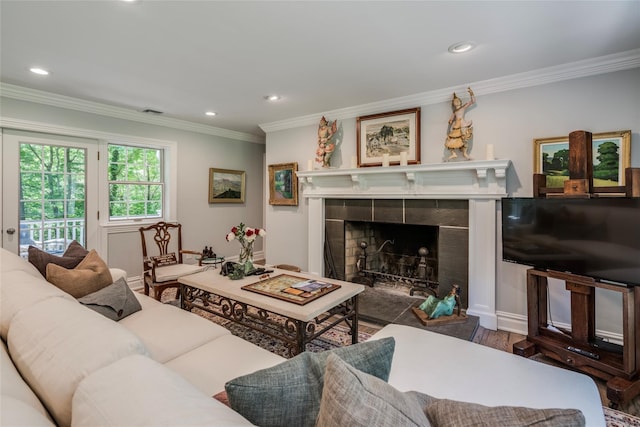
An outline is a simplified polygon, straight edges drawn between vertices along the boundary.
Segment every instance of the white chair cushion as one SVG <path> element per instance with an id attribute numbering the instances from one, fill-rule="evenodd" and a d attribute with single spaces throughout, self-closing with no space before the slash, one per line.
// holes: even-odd
<path id="1" fill-rule="evenodd" d="M 174 359 L 164 365 L 180 374 L 207 395 L 212 396 L 224 390 L 225 383 L 237 377 L 251 373 L 261 369 L 272 367 L 287 360 L 279 356 L 233 335 L 225 335 L 200 347 Z M 211 366 L 217 368 L 207 369 L 202 369 L 203 366 Z"/>
<path id="2" fill-rule="evenodd" d="M 164 282 L 169 281 L 176 280 L 180 277 L 199 272 L 204 270 L 207 266 L 200 266 L 192 264 L 175 264 L 167 266 L 159 267 L 155 268 L 156 278 L 156 282 Z"/>
<path id="3" fill-rule="evenodd" d="M 138 336 L 143 342 L 149 351 L 153 359 L 159 362 L 164 363 L 180 355 L 221 336 L 231 334 L 227 329 L 197 315 L 167 304 L 160 304 L 150 307 L 145 307 L 141 310 L 119 321 L 120 324 Z"/>
<path id="4" fill-rule="evenodd" d="M 131 356 L 120 360 L 90 375 L 81 382 L 73 398 L 72 426 L 179 426 L 183 427 L 196 426 L 234 426 L 251 424 L 239 414 L 210 396 L 203 394 L 179 375 L 150 359 L 142 356 Z"/>
<path id="5" fill-rule="evenodd" d="M 37 276 L 32 275 L 28 272 L 21 270 L 15 270 L 8 272 L 2 272 L 0 283 L 0 336 L 6 341 L 11 319 L 21 310 L 49 298 L 63 298 L 75 302 L 75 299 L 70 295 L 46 281 L 36 270 Z"/>
<path id="6" fill-rule="evenodd" d="M 68 426 L 71 422 L 71 404 L 72 396 L 79 382 L 91 373 L 124 357 L 134 354 L 149 355 L 140 339 L 117 323 L 77 303 L 61 298 L 50 298 L 22 310 L 14 316 L 9 331 L 8 338 L 9 350 L 15 365 L 25 380 L 47 408 L 59 426 Z"/>

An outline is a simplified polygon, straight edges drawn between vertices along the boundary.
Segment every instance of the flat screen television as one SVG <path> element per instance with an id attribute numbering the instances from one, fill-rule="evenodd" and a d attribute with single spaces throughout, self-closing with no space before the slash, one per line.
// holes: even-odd
<path id="1" fill-rule="evenodd" d="M 597 280 L 616 284 L 640 286 L 640 198 L 504 198 L 502 202 L 502 249 L 504 261 L 527 265 L 542 270 L 553 270 L 591 277 Z"/>

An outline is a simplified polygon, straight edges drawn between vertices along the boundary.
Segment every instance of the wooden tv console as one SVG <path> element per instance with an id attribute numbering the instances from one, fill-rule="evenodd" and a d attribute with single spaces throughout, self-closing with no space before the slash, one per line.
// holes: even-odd
<path id="1" fill-rule="evenodd" d="M 607 381 L 607 394 L 611 408 L 626 403 L 640 393 L 640 328 L 636 327 L 640 317 L 640 288 L 597 282 L 592 278 L 559 272 L 530 269 L 527 272 L 527 294 L 528 334 L 526 339 L 513 345 L 514 354 L 529 357 L 539 352 L 557 361 L 588 374 Z M 623 342 L 621 346 L 605 342 L 597 338 L 595 332 L 595 291 L 596 287 L 622 293 Z M 571 332 L 548 327 L 547 301 L 548 277 L 566 281 L 566 289 L 571 292 Z"/>

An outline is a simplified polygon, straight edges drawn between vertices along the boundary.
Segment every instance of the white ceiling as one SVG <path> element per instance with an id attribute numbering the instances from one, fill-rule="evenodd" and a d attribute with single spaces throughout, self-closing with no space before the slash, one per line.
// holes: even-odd
<path id="1" fill-rule="evenodd" d="M 640 48 L 640 1 L 193 1 L 24 1 L 0 0 L 0 82 L 138 111 L 149 108 L 164 112 L 163 116 L 255 135 L 264 135 L 258 125 L 447 88 L 464 87 L 468 84 Z M 448 45 L 465 40 L 475 41 L 478 48 L 466 54 L 454 55 L 447 52 Z M 36 65 L 52 71 L 46 78 L 29 73 L 29 68 Z M 279 94 L 284 98 L 276 103 L 265 102 L 264 95 Z M 213 118 L 204 115 L 208 109 L 219 113 Z"/>

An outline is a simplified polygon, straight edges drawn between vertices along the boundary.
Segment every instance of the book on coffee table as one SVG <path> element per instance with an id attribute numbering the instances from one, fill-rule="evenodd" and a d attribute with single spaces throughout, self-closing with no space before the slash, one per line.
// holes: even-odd
<path id="1" fill-rule="evenodd" d="M 268 278 L 255 283 L 243 286 L 242 289 L 262 294 L 301 305 L 308 303 L 336 289 L 340 288 L 340 285 L 315 279 L 309 279 L 287 274 L 282 274 L 277 276 Z"/>

